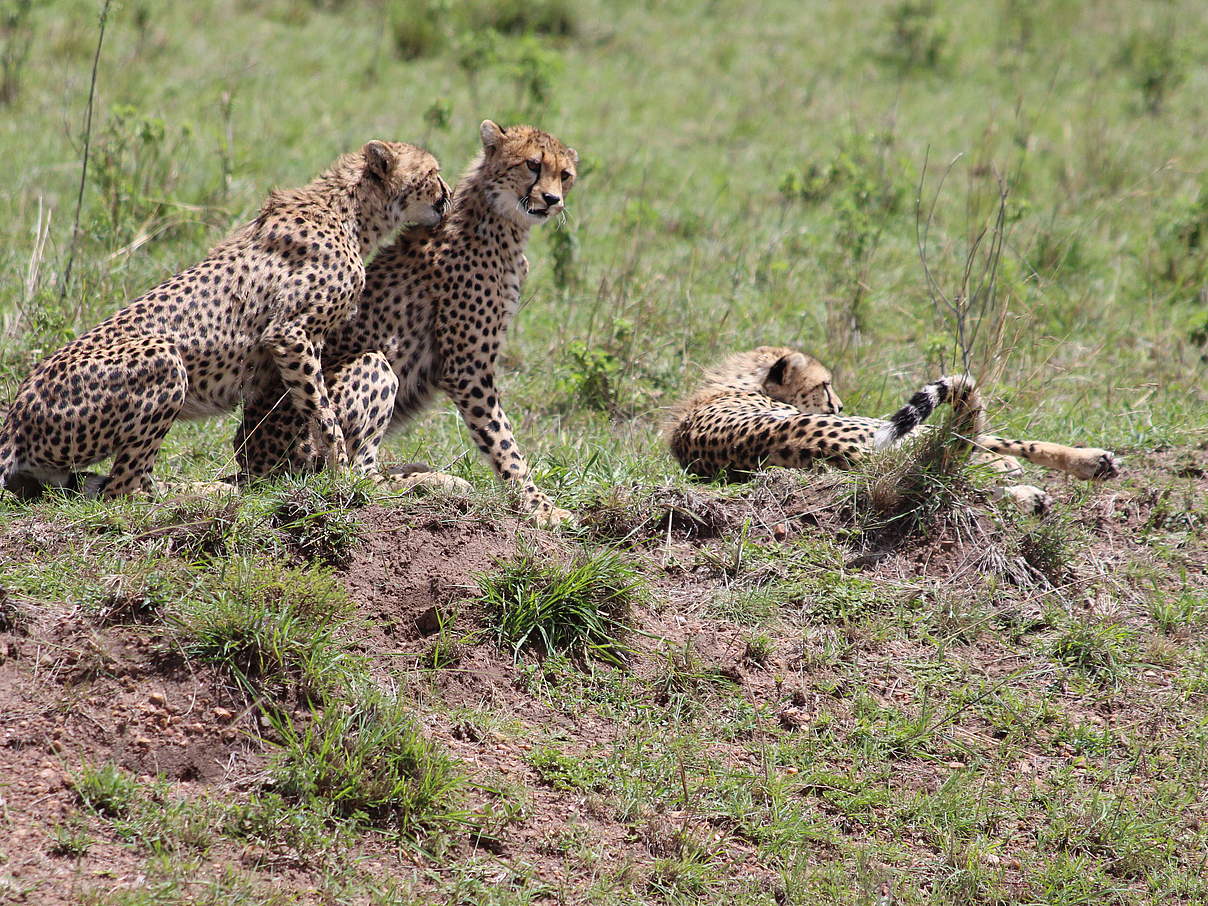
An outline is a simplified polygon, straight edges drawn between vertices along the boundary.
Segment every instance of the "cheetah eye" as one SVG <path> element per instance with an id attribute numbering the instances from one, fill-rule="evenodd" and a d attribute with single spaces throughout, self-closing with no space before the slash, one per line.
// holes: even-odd
<path id="1" fill-rule="evenodd" d="M 563 170 L 560 175 L 561 180 L 564 182 L 570 181 L 572 178 L 572 174 L 567 170 Z"/>
<path id="2" fill-rule="evenodd" d="M 530 171 L 534 173 L 539 173 L 541 170 L 541 163 L 539 160 L 535 160 L 529 159 L 526 163 Z"/>

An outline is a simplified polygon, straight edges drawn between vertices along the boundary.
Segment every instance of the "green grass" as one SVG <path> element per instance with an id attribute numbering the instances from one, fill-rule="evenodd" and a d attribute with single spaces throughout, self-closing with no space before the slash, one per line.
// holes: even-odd
<path id="1" fill-rule="evenodd" d="M 281 795 L 356 823 L 413 836 L 466 822 L 467 814 L 457 808 L 456 798 L 462 780 L 453 762 L 434 744 L 424 737 L 411 711 L 400 702 L 377 694 L 353 695 L 350 701 L 312 713 L 302 726 L 287 718 L 275 718 L 276 729 L 282 738 L 281 751 L 272 770 L 272 785 Z"/>
<path id="2" fill-rule="evenodd" d="M 205 580 L 206 592 L 187 597 L 172 620 L 179 626 L 178 642 L 188 655 L 221 667 L 243 690 L 255 695 L 269 685 L 295 688 L 306 697 L 321 697 L 356 670 L 344 646 L 335 637 L 335 619 L 347 613 L 351 606 L 342 587 L 326 572 L 316 568 L 301 570 L 274 563 L 260 564 L 238 559 L 225 562 L 220 571 Z"/>
<path id="3" fill-rule="evenodd" d="M 597 551 L 574 553 L 570 562 L 564 564 L 535 553 L 523 553 L 478 578 L 479 601 L 487 609 L 489 622 L 502 644 L 509 646 L 516 655 L 531 647 L 544 654 L 568 654 L 593 657 L 619 664 L 627 651 L 622 639 L 631 606 L 641 593 L 641 581 L 633 568 L 617 553 L 606 548 Z"/>
<path id="4" fill-rule="evenodd" d="M 63 722 L 87 713 L 94 684 L 130 679 L 132 709 L 152 666 L 208 677 L 250 704 L 231 780 L 183 784 L 99 749 L 85 766 L 66 761 L 76 812 L 44 816 L 44 858 L 73 866 L 72 897 L 95 906 L 315 902 L 835 904 L 1192 904 L 1208 899 L 1205 528 L 1204 490 L 1208 156 L 1201 134 L 1208 24 L 1197 2 L 884 0 L 871 3 L 716 2 L 336 0 L 114 5 L 103 48 L 79 236 L 71 238 L 99 3 L 53 0 L 3 9 L 0 135 L 9 178 L 0 193 L 0 404 L 39 358 L 190 262 L 254 211 L 270 186 L 301 184 L 338 154 L 373 137 L 418 141 L 438 155 L 452 179 L 475 154 L 480 120 L 531 121 L 575 146 L 583 159 L 565 223 L 534 231 L 523 304 L 501 354 L 502 398 L 540 486 L 585 518 L 581 535 L 527 537 L 483 576 L 431 576 L 441 626 L 430 638 L 413 637 L 402 580 L 412 544 L 445 531 L 479 532 L 510 552 L 509 508 L 453 407 L 442 401 L 384 446 L 385 461 L 426 461 L 472 482 L 481 492 L 455 507 L 421 504 L 332 476 L 263 482 L 237 498 L 0 501 L 0 669 L 36 671 L 38 719 Z M 764 343 L 799 346 L 830 364 L 849 413 L 891 412 L 922 382 L 963 367 L 956 334 L 976 327 L 970 362 L 999 433 L 1116 448 L 1127 466 L 1167 452 L 1098 493 L 1045 477 L 1059 511 L 1030 519 L 986 501 L 985 475 L 943 462 L 944 450 L 923 443 L 826 482 L 850 489 L 845 508 L 809 481 L 770 475 L 734 487 L 687 481 L 664 451 L 656 429 L 665 408 L 723 354 Z M 174 426 L 156 467 L 159 479 L 213 479 L 232 472 L 233 415 Z M 1003 179 L 1009 190 L 993 298 L 963 274 L 976 236 L 993 221 Z M 379 505 L 398 511 L 399 550 L 374 576 L 342 577 L 366 548 Z M 17 843 L 0 847 L 0 895 L 39 897 Z M 143 884 L 100 875 L 117 846 Z M 41 728 L 20 736 L 14 759 L 45 745 Z M 364 651 L 363 639 L 389 627 L 401 637 Z M 5 791 L 4 830 L 20 798 Z"/>

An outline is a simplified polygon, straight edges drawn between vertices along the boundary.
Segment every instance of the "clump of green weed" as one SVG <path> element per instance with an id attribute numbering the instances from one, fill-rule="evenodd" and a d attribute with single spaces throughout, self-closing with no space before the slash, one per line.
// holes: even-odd
<path id="1" fill-rule="evenodd" d="M 559 380 L 560 390 L 578 406 L 583 406 L 603 412 L 617 412 L 622 364 L 616 355 L 608 350 L 576 340 L 568 344 L 565 353 L 567 361 Z"/>
<path id="2" fill-rule="evenodd" d="M 494 572 L 478 576 L 479 600 L 486 606 L 493 629 L 501 642 L 510 646 L 515 654 L 527 648 L 535 648 L 545 654 L 559 653 L 593 657 L 619 664 L 626 650 L 619 639 L 625 630 L 624 621 L 641 591 L 641 581 L 634 568 L 615 551 L 605 549 L 595 553 L 578 552 L 568 564 L 534 553 L 523 553 L 509 561 L 500 562 Z"/>
<path id="3" fill-rule="evenodd" d="M 136 230 L 159 217 L 165 209 L 166 202 L 179 183 L 185 155 L 181 151 L 191 138 L 191 129 L 186 125 L 172 131 L 162 118 L 144 113 L 129 105 L 115 105 L 94 141 L 92 164 L 88 175 L 101 197 L 100 220 L 95 229 L 97 235 L 114 237 L 123 243 L 133 237 Z"/>
<path id="4" fill-rule="evenodd" d="M 1195 197 L 1178 205 L 1159 225 L 1155 236 L 1158 248 L 1158 277 L 1173 287 L 1191 286 L 1198 289 L 1208 271 L 1208 188 L 1201 187 Z M 1204 345 L 1201 337 L 1196 345 Z M 1191 336 L 1192 342 L 1197 342 L 1197 337 Z"/>
<path id="5" fill-rule="evenodd" d="M 1177 43 L 1173 27 L 1161 30 L 1144 30 L 1133 33 L 1122 45 L 1117 55 L 1118 63 L 1127 70 L 1134 85 L 1140 93 L 1145 111 L 1153 115 L 1160 113 L 1170 94 L 1186 79 L 1187 59 Z"/>
<path id="6" fill-rule="evenodd" d="M 1014 545 L 1020 559 L 1032 573 L 1055 585 L 1070 577 L 1075 557 L 1074 550 L 1074 530 L 1070 522 L 1053 514 L 1032 521 L 1024 520 Z"/>
<path id="7" fill-rule="evenodd" d="M 718 537 L 730 527 L 731 521 L 726 508 L 717 498 L 690 488 L 663 488 L 647 489 L 614 485 L 604 489 L 580 508 L 580 521 L 593 539 L 610 542 L 660 540 L 670 533 L 679 537 L 706 539 Z"/>
<path id="8" fill-rule="evenodd" d="M 1133 803 L 1124 798 L 1095 790 L 1090 791 L 1062 789 L 1045 798 L 1047 821 L 1041 828 L 1038 841 L 1042 847 L 1088 854 L 1104 860 L 1108 872 L 1118 877 L 1144 877 L 1148 869 L 1161 862 L 1168 847 L 1175 845 L 1167 815 L 1158 816 L 1146 814 Z"/>
<path id="9" fill-rule="evenodd" d="M 388 28 L 396 55 L 403 60 L 413 60 L 433 56 L 445 48 L 450 40 L 442 19 L 448 6 L 438 0 L 390 0 L 387 10 Z"/>
<path id="10" fill-rule="evenodd" d="M 762 668 L 767 667 L 774 656 L 776 651 L 776 645 L 774 639 L 765 633 L 751 633 L 746 637 L 743 658 L 744 662 Z"/>
<path id="11" fill-rule="evenodd" d="M 338 476 L 322 473 L 285 487 L 272 511 L 272 522 L 291 542 L 297 554 L 305 560 L 339 568 L 347 565 L 359 540 L 359 522 L 352 510 L 367 505 L 373 497 L 367 481 L 359 480 L 349 483 Z"/>
<path id="12" fill-rule="evenodd" d="M 312 714 L 303 728 L 284 715 L 271 718 L 281 739 L 281 751 L 270 772 L 274 789 L 283 796 L 360 825 L 379 827 L 409 836 L 444 829 L 465 819 L 456 805 L 462 780 L 451 758 L 424 735 L 412 715 L 397 699 L 362 691 L 348 703 L 334 703 Z"/>
<path id="13" fill-rule="evenodd" d="M 94 841 L 88 831 L 86 824 L 78 816 L 74 820 L 52 826 L 51 831 L 51 840 L 49 851 L 54 855 L 72 858 L 80 858 L 87 854 Z"/>
<path id="14" fill-rule="evenodd" d="M 187 579 L 158 571 L 132 575 L 114 575 L 105 577 L 81 597 L 81 606 L 99 625 L 110 625 L 130 623 L 145 623 L 157 619 L 163 612 L 168 604 L 181 593 L 181 587 Z"/>
<path id="15" fill-rule="evenodd" d="M 887 11 L 887 35 L 882 55 L 883 60 L 904 73 L 915 71 L 933 71 L 939 69 L 945 61 L 945 53 L 949 39 L 949 28 L 941 18 L 933 0 L 902 0 Z"/>
<path id="16" fill-rule="evenodd" d="M 139 783 L 133 776 L 111 761 L 98 766 L 85 763 L 73 782 L 73 787 L 82 804 L 103 816 L 113 818 L 126 817 L 140 795 Z"/>
<path id="17" fill-rule="evenodd" d="M 592 762 L 580 755 L 567 754 L 549 746 L 542 746 L 532 751 L 526 759 L 537 773 L 543 783 L 556 790 L 571 791 L 571 790 L 588 791 L 603 789 L 606 781 Z"/>
<path id="18" fill-rule="evenodd" d="M 733 669 L 705 663 L 690 641 L 681 646 L 666 645 L 661 653 L 661 666 L 652 682 L 656 702 L 667 703 L 675 699 L 693 698 L 706 692 L 734 686 L 737 682 L 737 674 Z"/>
<path id="19" fill-rule="evenodd" d="M 540 35 L 565 38 L 575 36 L 579 31 L 578 14 L 571 0 L 473 0 L 465 6 L 468 27 L 475 29 L 492 29 L 502 34 L 519 35 Z"/>
<path id="20" fill-rule="evenodd" d="M 1115 684 L 1121 680 L 1129 665 L 1132 648 L 1132 634 L 1125 626 L 1109 621 L 1080 621 L 1070 620 L 1053 640 L 1050 647 L 1050 654 L 1057 662 L 1081 672 L 1101 683 Z"/>
<path id="21" fill-rule="evenodd" d="M 1150 604 L 1150 616 L 1163 633 L 1170 635 L 1185 629 L 1193 629 L 1208 620 L 1208 603 L 1202 595 L 1190 590 L 1185 590 L 1178 594 L 1169 594 L 1156 590 Z"/>
<path id="22" fill-rule="evenodd" d="M 19 93 L 24 69 L 33 43 L 34 31 L 30 17 L 35 6 L 34 0 L 7 0 L 0 8 L 0 106 L 9 106 L 15 101 Z"/>
<path id="23" fill-rule="evenodd" d="M 200 592 L 183 603 L 183 612 L 176 617 L 183 636 L 181 643 L 186 653 L 212 663 L 229 673 L 244 690 L 252 694 L 269 686 L 295 687 L 306 697 L 321 696 L 337 678 L 346 675 L 348 656 L 335 637 L 334 619 L 351 609 L 345 592 L 329 573 L 318 568 L 296 569 L 273 562 L 257 566 L 246 560 L 231 563 Z"/>
<path id="24" fill-rule="evenodd" d="M 968 475 L 968 442 L 962 438 L 970 433 L 970 427 L 959 423 L 955 414 L 943 424 L 892 449 L 871 456 L 850 474 L 847 501 L 858 531 L 869 536 L 906 536 L 925 531 L 941 518 L 958 518 L 969 513 L 970 503 L 978 497 Z"/>

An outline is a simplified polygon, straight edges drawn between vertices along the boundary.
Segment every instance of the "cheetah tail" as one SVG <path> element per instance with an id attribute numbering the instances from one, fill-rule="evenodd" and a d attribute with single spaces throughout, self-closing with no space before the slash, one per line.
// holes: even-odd
<path id="1" fill-rule="evenodd" d="M 946 402 L 950 403 L 957 414 L 956 430 L 971 437 L 980 431 L 982 419 L 982 404 L 973 379 L 965 375 L 948 375 L 926 385 L 916 392 L 904 406 L 888 417 L 886 424 L 876 432 L 873 441 L 873 448 L 878 450 L 885 449 L 897 443 L 925 422 L 932 414 L 936 407 Z"/>
<path id="2" fill-rule="evenodd" d="M 9 439 L 4 436 L 4 429 L 0 425 L 0 489 L 5 488 L 11 478 L 15 475 L 19 462 L 18 451 Z"/>

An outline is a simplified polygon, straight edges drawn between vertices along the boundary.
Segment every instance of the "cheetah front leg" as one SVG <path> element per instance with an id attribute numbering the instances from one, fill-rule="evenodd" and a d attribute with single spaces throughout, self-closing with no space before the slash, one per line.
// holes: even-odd
<path id="1" fill-rule="evenodd" d="M 277 366 L 286 389 L 302 417 L 313 422 L 318 436 L 325 448 L 327 466 L 334 468 L 344 468 L 348 461 L 344 436 L 332 406 L 315 344 L 302 326 L 294 324 L 272 326 L 262 337 L 262 342 Z"/>
<path id="2" fill-rule="evenodd" d="M 519 499 L 520 506 L 530 520 L 542 527 L 554 527 L 573 519 L 571 512 L 556 507 L 550 499 L 535 486 L 529 468 L 515 441 L 510 424 L 501 406 L 491 370 L 485 368 L 446 373 L 441 385 L 456 404 L 478 448 L 488 457 L 497 476 Z"/>

